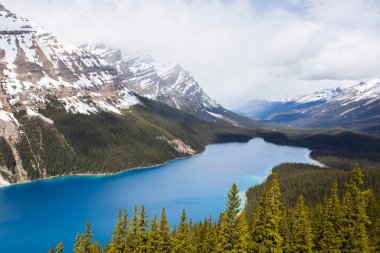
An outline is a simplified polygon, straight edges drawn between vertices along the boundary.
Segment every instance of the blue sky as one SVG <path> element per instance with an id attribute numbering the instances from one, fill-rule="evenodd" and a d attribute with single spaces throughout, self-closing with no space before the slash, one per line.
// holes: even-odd
<path id="1" fill-rule="evenodd" d="M 179 0 L 0 0 L 4 5 L 15 12 L 40 24 L 63 40 L 75 45 L 86 43 L 92 44 L 102 42 L 112 47 L 120 48 L 126 53 L 149 52 L 160 61 L 176 61 L 190 71 L 208 93 L 224 105 L 231 106 L 252 99 L 291 96 L 321 89 L 354 84 L 359 81 L 380 77 L 380 1 L 372 0 Z"/>

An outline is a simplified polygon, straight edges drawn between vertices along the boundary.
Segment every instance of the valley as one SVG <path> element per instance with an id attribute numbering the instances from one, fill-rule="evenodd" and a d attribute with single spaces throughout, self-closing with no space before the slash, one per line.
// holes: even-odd
<path id="1" fill-rule="evenodd" d="M 258 97 L 267 92 L 279 74 L 289 78 L 288 68 L 295 72 L 304 70 L 297 61 L 305 52 L 301 48 L 299 55 L 286 59 L 270 47 L 270 55 L 252 54 L 231 55 L 219 62 L 218 47 L 243 38 L 228 34 L 226 41 L 207 41 L 208 49 L 204 53 L 182 52 L 181 57 L 192 54 L 202 59 L 213 58 L 211 66 L 201 65 L 211 82 L 202 88 L 199 80 L 205 80 L 205 75 L 193 74 L 179 63 L 158 61 L 149 53 L 130 50 L 137 44 L 112 43 L 108 46 L 98 43 L 73 46 L 41 26 L 9 10 L 0 3 L 0 253 L 44 252 L 104 253 L 153 252 L 167 253 L 230 252 L 358 252 L 371 253 L 380 251 L 380 122 L 380 79 L 370 79 L 344 87 L 327 88 L 309 94 L 279 99 L 261 99 L 244 102 L 244 97 Z M 243 105 L 232 110 L 228 109 L 205 91 L 221 96 L 227 94 Z M 146 26 L 141 32 L 117 31 L 117 37 L 148 35 Z M 296 81 L 308 83 L 315 77 L 298 74 Z M 281 64 L 268 67 L 273 53 Z M 186 35 L 182 39 L 201 46 L 197 39 Z M 250 69 L 252 58 L 261 59 L 256 69 Z M 295 90 L 290 77 L 284 84 Z M 253 82 L 260 94 L 251 93 Z M 260 33 L 250 47 L 265 36 Z M 220 75 L 231 81 L 227 87 Z M 224 7 L 224 1 L 213 1 Z M 160 219 L 153 215 L 162 212 Z M 104 35 L 101 40 L 111 41 Z M 193 3 L 186 1 L 186 8 Z M 297 36 L 297 43 L 304 40 Z"/>

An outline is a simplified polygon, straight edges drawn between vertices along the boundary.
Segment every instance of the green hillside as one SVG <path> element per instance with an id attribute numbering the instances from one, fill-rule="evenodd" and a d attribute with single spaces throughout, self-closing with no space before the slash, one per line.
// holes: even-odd
<path id="1" fill-rule="evenodd" d="M 31 180 L 50 176 L 56 176 L 68 174 L 91 173 L 113 173 L 133 168 L 150 166 L 178 158 L 187 157 L 204 150 L 206 145 L 212 143 L 220 143 L 234 141 L 249 141 L 251 137 L 246 129 L 224 126 L 204 121 L 160 103 L 141 98 L 143 103 L 134 106 L 124 111 L 122 115 L 106 112 L 91 115 L 67 113 L 62 104 L 55 100 L 44 109 L 38 112 L 53 120 L 55 124 L 50 124 L 37 117 L 29 117 L 25 111 L 21 111 L 16 115 L 22 126 L 22 133 L 17 147 L 23 166 Z M 7 155 L 7 145 L 1 142 L 2 163 L 13 164 L 11 157 Z M 179 150 L 173 141 L 176 140 L 193 151 L 189 152 Z"/>

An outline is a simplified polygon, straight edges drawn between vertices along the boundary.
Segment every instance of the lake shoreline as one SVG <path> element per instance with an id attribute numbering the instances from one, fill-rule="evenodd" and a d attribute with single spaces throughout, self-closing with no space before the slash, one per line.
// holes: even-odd
<path id="1" fill-rule="evenodd" d="M 95 238 L 102 243 L 108 242 L 115 225 L 115 216 L 118 210 L 126 209 L 130 211 L 136 206 L 144 205 L 150 217 L 166 208 L 168 222 L 172 225 L 178 225 L 180 213 L 185 207 L 188 217 L 195 221 L 199 221 L 211 216 L 216 219 L 225 208 L 226 194 L 234 182 L 238 185 L 242 211 L 246 201 L 245 192 L 250 186 L 259 184 L 267 177 L 274 166 L 283 162 L 315 163 L 310 158 L 310 149 L 283 146 L 269 143 L 260 138 L 256 138 L 248 143 L 236 143 L 208 145 L 206 150 L 193 156 L 181 157 L 156 165 L 118 173 L 84 173 L 37 180 L 27 183 L 14 185 L 0 189 L 0 231 L 7 231 L 5 235 L 0 237 L 0 243 L 6 252 L 22 253 L 26 250 L 25 245 L 37 250 L 33 252 L 46 252 L 51 245 L 55 245 L 61 240 L 67 245 L 73 245 L 75 241 L 75 233 L 83 230 L 84 222 L 89 219 L 92 223 Z M 17 244 L 19 236 L 25 238 L 25 244 Z"/>
<path id="2" fill-rule="evenodd" d="M 84 176 L 84 177 L 88 176 L 89 177 L 94 176 L 92 177 L 114 176 L 119 175 L 125 173 L 127 173 L 131 171 L 135 171 L 149 169 L 153 169 L 161 167 L 173 162 L 184 160 L 196 157 L 200 155 L 205 152 L 207 147 L 204 150 L 196 154 L 184 157 L 180 157 L 163 162 L 158 164 L 154 164 L 150 166 L 143 166 L 135 167 L 124 170 L 117 172 L 111 173 L 113 172 L 107 173 L 88 173 L 66 174 L 57 176 L 53 176 L 35 179 L 35 180 L 24 181 L 24 182 L 11 183 L 8 185 L 0 185 L 0 189 L 4 188 L 8 188 L 20 185 L 33 183 L 35 182 L 53 180 L 58 179 L 62 179 L 72 177 L 79 177 Z"/>
<path id="3" fill-rule="evenodd" d="M 73 173 L 56 176 L 45 177 L 27 181 L 14 183 L 10 183 L 9 185 L 0 185 L 0 189 L 5 188 L 14 187 L 19 185 L 28 184 L 41 181 L 45 181 L 59 179 L 63 179 L 67 177 L 75 177 L 86 176 L 90 177 L 92 176 L 96 177 L 109 176 L 114 176 L 133 171 L 149 169 L 154 169 L 168 164 L 174 162 L 193 158 L 198 156 L 202 154 L 206 151 L 208 146 L 213 145 L 222 145 L 228 143 L 213 143 L 205 146 L 203 150 L 195 154 L 183 157 L 180 157 L 163 162 L 158 164 L 154 164 L 149 166 L 140 166 L 122 170 L 118 172 L 102 173 L 79 173 L 75 174 Z M 325 165 L 311 157 L 311 150 L 309 149 L 310 153 L 309 154 L 309 158 L 316 163 L 317 166 L 325 167 Z M 265 181 L 272 172 L 272 167 L 264 180 Z M 259 137 L 255 137 L 250 140 L 251 141 L 254 139 L 260 139 L 265 140 Z M 302 148 L 304 147 L 293 146 L 296 148 Z M 289 146 L 287 145 L 278 145 L 281 146 Z M 244 190 L 245 193 L 248 189 Z M 264 183 L 262 182 L 257 184 Z"/>

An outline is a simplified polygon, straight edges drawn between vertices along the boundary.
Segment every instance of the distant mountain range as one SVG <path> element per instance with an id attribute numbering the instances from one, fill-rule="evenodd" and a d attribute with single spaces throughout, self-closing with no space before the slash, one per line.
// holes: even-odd
<path id="1" fill-rule="evenodd" d="M 258 100 L 252 101 L 236 109 L 236 111 L 261 122 L 276 124 L 289 127 L 303 127 L 312 128 L 338 126 L 380 135 L 380 80 L 376 79 L 366 82 L 362 82 L 358 84 L 345 88 L 327 89 L 299 97 L 275 100 Z"/>
<path id="2" fill-rule="evenodd" d="M 214 142 L 248 138 L 241 135 L 234 137 L 235 126 L 243 126 L 250 127 L 259 125 L 253 120 L 236 114 L 224 108 L 204 92 L 189 72 L 183 69 L 177 64 L 158 65 L 150 55 L 127 56 L 119 50 L 107 49 L 104 45 L 75 47 L 62 41 L 40 26 L 13 13 L 0 4 L 0 185 L 66 174 L 89 173 L 109 173 L 135 167 L 152 165 L 180 157 L 192 155 L 203 150 L 205 145 Z"/>

